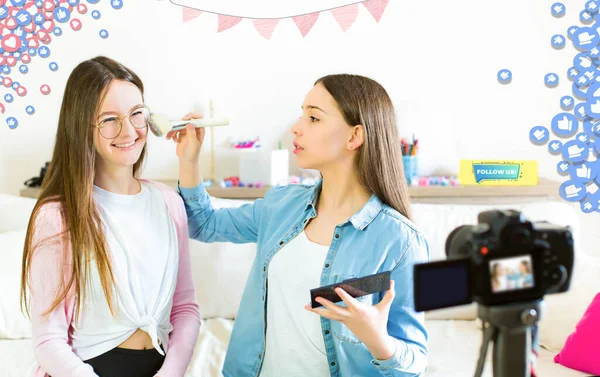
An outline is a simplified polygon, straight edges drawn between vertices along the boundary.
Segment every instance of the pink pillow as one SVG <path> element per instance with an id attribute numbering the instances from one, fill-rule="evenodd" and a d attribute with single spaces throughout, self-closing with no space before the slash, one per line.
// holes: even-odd
<path id="1" fill-rule="evenodd" d="M 574 332 L 568 337 L 562 350 L 555 356 L 554 361 L 566 367 L 587 373 L 591 373 L 595 375 L 600 375 L 600 358 L 597 357 L 600 352 L 600 293 L 598 293 L 588 307 L 585 313 L 577 325 Z"/>

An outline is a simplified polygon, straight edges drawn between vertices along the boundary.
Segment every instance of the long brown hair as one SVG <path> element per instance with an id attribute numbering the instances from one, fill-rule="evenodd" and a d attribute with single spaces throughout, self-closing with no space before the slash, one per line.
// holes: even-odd
<path id="1" fill-rule="evenodd" d="M 400 146 L 400 141 L 394 107 L 386 90 L 377 82 L 364 76 L 345 74 L 336 74 L 323 77 L 316 81 L 315 85 L 321 83 L 336 101 L 347 124 L 351 126 L 362 125 L 365 131 L 365 141 L 358 150 L 356 159 L 360 182 L 367 191 L 375 195 L 384 203 L 395 209 L 408 219 L 412 218 L 409 198 L 408 187 L 405 177 Z"/>
<path id="2" fill-rule="evenodd" d="M 110 83 L 114 80 L 120 80 L 132 83 L 139 89 L 143 97 L 144 90 L 142 81 L 133 71 L 121 64 L 107 57 L 100 56 L 80 63 L 70 74 L 64 92 L 52 158 L 42 184 L 40 194 L 29 221 L 25 242 L 22 264 L 21 285 L 21 305 L 29 314 L 29 306 L 27 294 L 28 280 L 31 270 L 31 263 L 35 250 L 42 243 L 32 244 L 36 230 L 35 225 L 41 208 L 46 204 L 57 203 L 62 217 L 64 232 L 42 241 L 59 240 L 63 246 L 62 265 L 63 279 L 59 279 L 60 283 L 53 301 L 45 313 L 47 315 L 59 306 L 72 293 L 77 299 L 75 306 L 75 319 L 79 314 L 81 306 L 85 299 L 89 281 L 91 260 L 95 260 L 102 285 L 111 313 L 115 313 L 112 301 L 114 284 L 114 277 L 100 218 L 92 196 L 95 174 L 96 150 L 94 146 L 94 132 L 98 114 Z M 134 165 L 134 176 L 139 176 L 146 154 L 145 145 L 140 157 Z"/>

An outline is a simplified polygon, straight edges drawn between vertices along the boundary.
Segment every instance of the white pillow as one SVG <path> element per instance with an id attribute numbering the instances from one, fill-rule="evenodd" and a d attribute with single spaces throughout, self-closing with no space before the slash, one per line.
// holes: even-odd
<path id="1" fill-rule="evenodd" d="M 0 194 L 0 233 L 1 233 L 11 230 L 16 230 L 27 227 L 31 213 L 36 202 L 36 199 L 20 197 L 11 195 Z"/>
<path id="2" fill-rule="evenodd" d="M 20 288 L 21 266 L 26 229 L 19 230 L 0 233 L 0 339 L 14 339 L 31 337 L 32 330 L 31 323 L 27 316 L 21 313 L 20 306 Z"/>
<path id="3" fill-rule="evenodd" d="M 201 314 L 204 319 L 217 317 L 234 319 L 238 310 L 245 285 L 256 254 L 256 243 L 242 244 L 237 244 L 226 242 L 204 243 L 190 239 L 190 249 L 192 268 L 196 291 L 196 295 Z M 211 203 L 215 209 L 238 207 L 246 203 L 252 203 L 252 201 L 215 198 L 211 197 Z"/>

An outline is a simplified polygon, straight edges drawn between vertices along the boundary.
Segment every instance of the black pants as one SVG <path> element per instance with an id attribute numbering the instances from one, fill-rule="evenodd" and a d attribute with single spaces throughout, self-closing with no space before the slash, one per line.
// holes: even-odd
<path id="1" fill-rule="evenodd" d="M 95 373 L 102 377 L 153 377 L 162 366 L 165 357 L 160 354 L 156 349 L 140 350 L 135 350 L 119 348 L 115 348 L 97 357 L 84 361 L 93 367 Z"/>

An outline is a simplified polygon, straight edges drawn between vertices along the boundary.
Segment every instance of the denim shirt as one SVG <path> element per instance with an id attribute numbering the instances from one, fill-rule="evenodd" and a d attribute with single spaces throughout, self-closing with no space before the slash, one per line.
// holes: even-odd
<path id="1" fill-rule="evenodd" d="M 415 312 L 413 294 L 413 266 L 417 263 L 429 262 L 430 257 L 428 244 L 422 233 L 407 218 L 372 195 L 367 203 L 344 223 L 337 225 L 321 273 L 321 286 L 337 283 L 349 278 L 360 277 L 391 270 L 391 279 L 395 281 L 396 294 L 390 310 L 387 328 L 388 334 L 397 340 L 395 354 L 387 360 L 375 360 L 364 344 L 341 322 L 321 318 L 322 331 L 331 377 L 420 376 L 427 370 L 428 334 L 424 324 L 424 314 Z M 194 188 L 178 188 L 187 212 L 190 237 L 203 242 L 257 243 L 257 253 L 247 281 L 230 339 L 223 369 L 224 377 L 258 377 L 265 353 L 266 313 L 269 264 L 274 255 L 303 229 L 311 218 L 316 217 L 316 205 L 322 181 L 314 185 L 290 185 L 271 188 L 264 197 L 236 208 L 213 209 L 203 183 Z M 369 305 L 374 305 L 380 302 L 386 292 L 361 297 L 359 300 Z M 310 302 L 310 294 L 306 291 L 306 303 Z"/>

